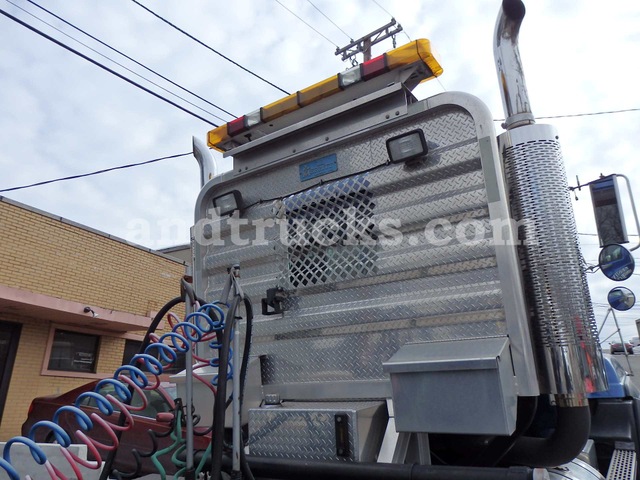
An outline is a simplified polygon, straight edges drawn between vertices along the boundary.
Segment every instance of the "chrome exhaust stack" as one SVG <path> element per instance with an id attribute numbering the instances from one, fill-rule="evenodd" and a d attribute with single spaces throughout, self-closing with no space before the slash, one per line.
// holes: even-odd
<path id="1" fill-rule="evenodd" d="M 523 2 L 519 0 L 513 1 L 504 1 L 497 20 L 494 36 L 494 55 L 501 91 L 504 112 L 506 117 L 503 127 L 507 130 L 521 126 L 536 123 L 531 110 L 518 45 L 518 39 L 520 26 L 525 14 L 525 8 Z"/>
<path id="2" fill-rule="evenodd" d="M 559 406 L 585 406 L 587 393 L 606 389 L 606 379 L 595 319 L 587 285 L 585 266 L 579 249 L 576 226 L 558 136 L 554 126 L 536 124 L 531 110 L 518 48 L 518 33 L 526 10 L 521 0 L 504 0 L 497 20 L 494 38 L 494 54 L 506 120 L 503 126 L 507 131 L 498 137 L 500 149 L 504 159 L 506 175 L 510 191 L 512 215 L 521 227 L 519 251 L 531 315 L 531 327 L 537 360 L 541 392 L 555 394 Z"/>
<path id="3" fill-rule="evenodd" d="M 193 149 L 192 151 L 195 158 L 199 165 L 200 173 L 200 186 L 202 187 L 210 180 L 218 174 L 217 166 L 214 158 L 210 152 L 206 144 L 202 141 L 194 136 L 192 139 Z"/>

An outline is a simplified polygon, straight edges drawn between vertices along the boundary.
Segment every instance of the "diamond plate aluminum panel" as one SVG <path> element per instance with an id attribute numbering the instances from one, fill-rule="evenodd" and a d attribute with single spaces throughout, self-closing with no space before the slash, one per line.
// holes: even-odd
<path id="1" fill-rule="evenodd" d="M 375 461 L 374 456 L 386 424 L 386 408 L 382 402 L 335 402 L 321 403 L 299 402 L 285 402 L 279 407 L 251 409 L 249 413 L 249 428 L 250 432 L 249 447 L 251 455 L 290 459 L 350 461 L 368 462 Z M 335 417 L 338 413 L 347 417 L 348 455 L 337 455 Z"/>
<path id="2" fill-rule="evenodd" d="M 302 331 L 323 328 L 329 329 L 347 325 L 370 325 L 370 329 L 377 330 L 387 322 L 391 321 L 416 319 L 433 316 L 439 318 L 444 315 L 493 310 L 502 306 L 497 270 L 477 263 L 484 268 L 445 275 L 435 275 L 431 277 L 397 278 L 393 281 L 383 281 L 376 284 L 370 283 L 357 287 L 333 291 L 322 294 L 302 296 L 292 299 L 286 321 L 257 321 L 254 326 L 254 342 L 261 342 L 263 336 L 267 339 L 274 335 L 285 336 L 290 333 L 300 336 Z M 486 336 L 493 336 L 504 332 L 504 326 L 497 325 L 488 331 Z M 473 323 L 468 317 L 462 316 L 460 328 L 465 329 L 464 325 Z M 329 304 L 323 301 L 328 295 L 333 301 Z M 264 353 L 262 347 L 256 346 L 260 353 Z"/>
<path id="3" fill-rule="evenodd" d="M 256 313 L 268 288 L 281 287 L 284 291 L 284 315 L 256 316 L 254 322 L 252 355 L 261 356 L 262 383 L 276 393 L 279 385 L 346 385 L 362 382 L 389 382 L 381 367 L 402 345 L 414 341 L 435 341 L 510 336 L 505 303 L 518 301 L 503 298 L 503 283 L 517 277 L 517 272 L 501 273 L 495 245 L 483 163 L 498 160 L 483 158 L 473 117 L 461 107 L 447 105 L 377 129 L 375 133 L 290 157 L 251 176 L 238 172 L 216 188 L 218 192 L 241 191 L 244 207 L 241 217 L 249 222 L 270 221 L 274 224 L 260 235 L 240 227 L 243 239 L 264 238 L 256 249 L 231 243 L 232 229 L 225 218 L 219 227 L 222 244 L 202 248 L 205 299 L 217 300 L 229 264 L 241 262 L 241 284 L 253 301 Z M 386 139 L 418 128 L 424 131 L 429 150 L 425 160 L 408 164 L 393 164 L 388 161 Z M 298 165 L 335 153 L 338 170 L 319 179 L 300 182 Z M 348 388 L 335 398 L 380 398 L 360 397 Z M 306 237 L 315 228 L 326 242 Z"/>

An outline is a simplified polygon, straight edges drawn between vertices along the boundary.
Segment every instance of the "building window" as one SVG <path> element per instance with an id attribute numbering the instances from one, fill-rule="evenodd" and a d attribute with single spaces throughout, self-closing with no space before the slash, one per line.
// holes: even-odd
<path id="1" fill-rule="evenodd" d="M 133 357 L 134 355 L 138 354 L 139 350 L 143 343 L 142 341 L 126 339 L 125 343 L 122 361 L 122 365 L 128 365 Z"/>
<path id="2" fill-rule="evenodd" d="M 186 366 L 186 357 L 185 353 L 181 352 L 177 352 L 177 357 L 176 361 L 169 366 L 163 368 L 163 373 L 172 375 L 179 373 L 184 370 L 185 370 Z"/>
<path id="3" fill-rule="evenodd" d="M 48 370 L 52 370 L 74 372 L 95 373 L 99 346 L 99 336 L 56 329 L 54 335 L 48 366 Z"/>
<path id="4" fill-rule="evenodd" d="M 163 371 L 164 374 L 175 374 L 183 371 L 186 367 L 186 357 L 185 353 L 177 352 L 177 360 L 169 366 L 165 365 L 166 362 L 162 361 L 156 350 L 152 351 L 162 362 L 164 366 Z M 138 353 L 143 342 L 141 341 L 127 339 L 125 342 L 122 364 L 125 365 L 129 364 L 134 355 Z"/>

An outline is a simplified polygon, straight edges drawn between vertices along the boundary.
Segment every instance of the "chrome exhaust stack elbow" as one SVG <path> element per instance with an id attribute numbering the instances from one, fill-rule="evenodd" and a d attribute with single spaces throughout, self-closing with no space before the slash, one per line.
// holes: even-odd
<path id="1" fill-rule="evenodd" d="M 215 160 L 208 149 L 206 144 L 196 137 L 192 137 L 193 147 L 193 154 L 199 164 L 200 172 L 200 186 L 202 187 L 210 180 L 218 174 L 217 167 Z"/>
<path id="2" fill-rule="evenodd" d="M 503 0 L 502 7 L 496 23 L 494 38 L 494 55 L 501 91 L 502 101 L 506 120 L 502 126 L 507 130 L 521 126 L 536 123 L 531 110 L 518 45 L 519 29 L 525 14 L 525 6 L 521 0 Z"/>

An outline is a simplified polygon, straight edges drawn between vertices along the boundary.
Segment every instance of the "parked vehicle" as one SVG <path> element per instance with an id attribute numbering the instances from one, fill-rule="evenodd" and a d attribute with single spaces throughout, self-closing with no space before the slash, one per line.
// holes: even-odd
<path id="1" fill-rule="evenodd" d="M 154 441 L 150 432 L 154 432 L 159 451 L 175 442 L 167 435 L 171 428 L 172 413 L 175 408 L 174 398 L 167 392 L 176 392 L 175 387 L 169 385 L 167 389 L 145 390 L 147 404 L 145 408 L 132 414 L 134 422 L 131 428 L 122 434 L 113 467 L 121 472 L 134 472 L 138 467 L 134 451 L 143 454 L 152 452 L 154 448 Z M 28 416 L 22 427 L 22 435 L 27 436 L 35 423 L 44 420 L 52 420 L 54 414 L 60 407 L 74 405 L 81 393 L 93 391 L 99 381 L 93 381 L 62 394 L 38 397 L 33 400 L 29 408 Z M 118 423 L 119 411 L 107 416 L 100 413 L 94 400 L 84 397 L 79 406 L 81 410 L 89 415 L 97 414 L 111 423 Z M 72 436 L 72 443 L 84 443 L 71 432 L 76 432 L 78 425 L 73 415 L 69 413 L 62 413 L 58 419 L 58 424 Z M 36 430 L 33 440 L 42 443 L 53 443 L 57 441 L 51 430 L 43 428 Z M 91 431 L 90 438 L 108 445 L 113 444 L 105 430 L 96 425 Z M 138 474 L 159 473 L 150 458 L 142 456 Z M 160 462 L 168 473 L 174 473 L 177 469 L 171 461 L 170 456 L 159 456 Z M 195 445 L 197 449 L 205 449 L 210 441 L 210 436 L 195 436 Z M 107 385 L 100 390 L 101 395 L 114 394 L 114 386 Z M 142 406 L 142 401 L 138 395 L 133 396 L 132 406 Z M 100 450 L 103 461 L 107 458 L 108 450 Z"/>
<path id="2" fill-rule="evenodd" d="M 635 443 L 640 434 L 640 422 L 638 417 L 640 413 L 640 391 L 633 382 L 631 376 L 624 365 L 616 357 L 604 354 L 604 360 L 608 386 L 608 390 L 590 394 L 589 401 L 592 410 L 590 439 L 593 440 L 595 453 L 598 465 L 604 465 L 609 461 L 607 452 L 613 451 L 620 442 L 626 442 L 630 445 Z M 611 428 L 615 425 L 624 425 L 626 428 Z M 638 478 L 631 475 L 625 478 Z"/>
<path id="3" fill-rule="evenodd" d="M 621 343 L 612 343 L 614 344 L 610 344 L 610 353 L 613 354 L 623 354 L 624 350 Z M 633 345 L 629 343 L 625 343 L 625 347 L 628 354 L 632 354 L 634 353 L 633 349 Z"/>

